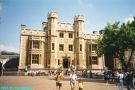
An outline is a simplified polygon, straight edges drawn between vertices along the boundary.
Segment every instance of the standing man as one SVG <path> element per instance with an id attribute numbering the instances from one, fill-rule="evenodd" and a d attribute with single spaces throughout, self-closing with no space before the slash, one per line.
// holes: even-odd
<path id="1" fill-rule="evenodd" d="M 132 83 L 133 79 L 133 76 L 131 72 L 129 72 L 126 77 L 127 90 L 131 90 Z"/>

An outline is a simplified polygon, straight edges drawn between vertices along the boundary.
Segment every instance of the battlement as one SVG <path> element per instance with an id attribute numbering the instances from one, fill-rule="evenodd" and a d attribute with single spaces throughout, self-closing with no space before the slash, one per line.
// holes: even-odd
<path id="1" fill-rule="evenodd" d="M 21 23 L 21 27 L 22 29 L 28 27 L 26 25 L 22 24 Z"/>
<path id="2" fill-rule="evenodd" d="M 48 18 L 58 18 L 58 16 L 57 12 L 49 12 L 48 14 Z"/>
<path id="3" fill-rule="evenodd" d="M 74 21 L 84 21 L 84 16 L 80 15 L 76 15 L 74 19 Z"/>
<path id="4" fill-rule="evenodd" d="M 21 35 L 27 35 L 30 36 L 28 35 L 32 36 L 30 35 L 39 36 L 45 36 L 46 34 L 44 31 L 40 30 L 34 30 L 29 28 L 25 28 L 27 29 L 23 29 L 21 32 Z"/>

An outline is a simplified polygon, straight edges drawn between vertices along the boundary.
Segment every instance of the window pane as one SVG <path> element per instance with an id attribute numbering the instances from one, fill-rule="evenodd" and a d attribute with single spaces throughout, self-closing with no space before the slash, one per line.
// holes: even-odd
<path id="1" fill-rule="evenodd" d="M 82 45 L 80 43 L 80 51 L 82 51 Z"/>
<path id="2" fill-rule="evenodd" d="M 73 34 L 71 33 L 69 33 L 69 38 L 73 38 Z"/>
<path id="3" fill-rule="evenodd" d="M 64 51 L 64 45 L 62 44 L 59 45 L 59 50 L 62 51 Z"/>
<path id="4" fill-rule="evenodd" d="M 58 65 L 60 65 L 60 60 L 58 58 Z"/>
<path id="5" fill-rule="evenodd" d="M 37 54 L 33 54 L 32 57 L 32 64 L 39 64 L 39 55 Z"/>
<path id="6" fill-rule="evenodd" d="M 73 45 L 69 45 L 69 51 L 73 51 Z"/>
<path id="7" fill-rule="evenodd" d="M 89 44 L 89 51 L 91 51 L 91 44 Z"/>
<path id="8" fill-rule="evenodd" d="M 96 51 L 97 47 L 96 43 L 95 45 L 94 43 L 92 46 L 92 51 Z"/>
<path id="9" fill-rule="evenodd" d="M 52 50 L 54 50 L 54 43 L 52 43 Z"/>
<path id="10" fill-rule="evenodd" d="M 97 57 L 93 57 L 89 56 L 90 63 L 88 64 L 98 64 L 98 60 Z"/>
<path id="11" fill-rule="evenodd" d="M 59 37 L 62 38 L 64 38 L 64 33 L 59 33 Z"/>
<path id="12" fill-rule="evenodd" d="M 39 49 L 39 41 L 33 41 L 33 48 Z"/>

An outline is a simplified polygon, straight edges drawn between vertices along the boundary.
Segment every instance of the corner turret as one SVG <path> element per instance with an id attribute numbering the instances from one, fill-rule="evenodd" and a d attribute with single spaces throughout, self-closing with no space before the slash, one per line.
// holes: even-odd
<path id="1" fill-rule="evenodd" d="M 48 14 L 48 18 L 56 18 L 57 20 L 58 16 L 57 12 L 49 12 Z"/>

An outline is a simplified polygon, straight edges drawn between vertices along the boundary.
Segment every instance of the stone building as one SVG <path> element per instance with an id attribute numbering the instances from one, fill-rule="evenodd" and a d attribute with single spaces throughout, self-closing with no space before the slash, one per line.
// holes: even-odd
<path id="1" fill-rule="evenodd" d="M 97 39 L 102 35 L 94 31 L 93 34 L 85 34 L 84 31 L 84 17 L 80 15 L 75 16 L 73 24 L 69 23 L 63 23 L 59 22 L 58 18 L 58 14 L 55 12 L 49 12 L 48 15 L 47 22 L 42 22 L 42 28 L 41 30 L 29 28 L 25 25 L 21 25 L 20 45 L 20 58 L 19 69 L 22 70 L 27 66 L 30 68 L 28 69 L 44 69 L 48 68 L 53 69 L 59 68 L 61 66 L 64 68 L 68 68 L 72 65 L 73 65 L 78 69 L 83 69 L 102 70 L 104 67 L 104 57 L 102 56 L 99 57 L 96 53 L 96 49 L 97 43 L 96 44 Z"/>

